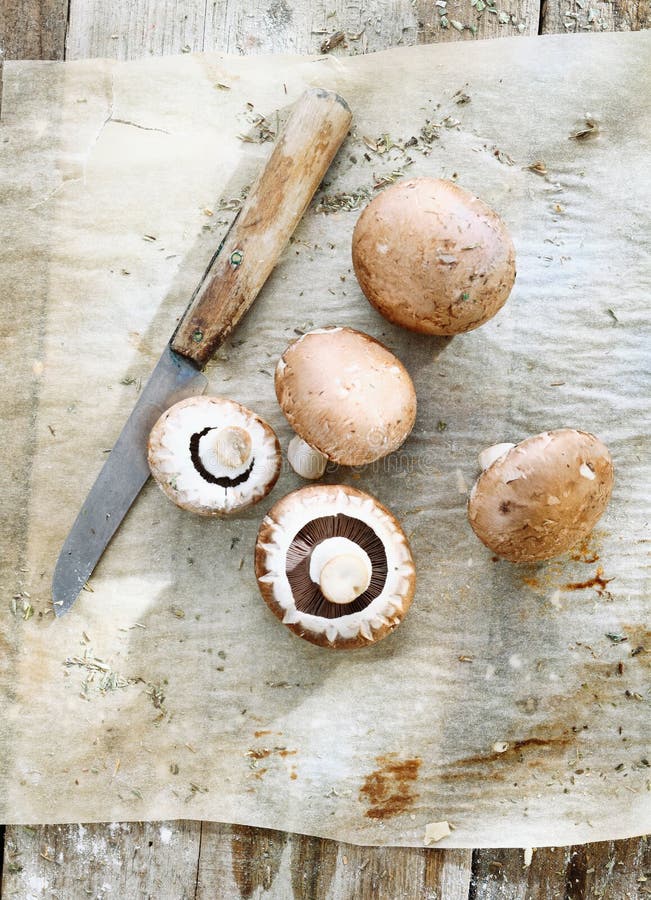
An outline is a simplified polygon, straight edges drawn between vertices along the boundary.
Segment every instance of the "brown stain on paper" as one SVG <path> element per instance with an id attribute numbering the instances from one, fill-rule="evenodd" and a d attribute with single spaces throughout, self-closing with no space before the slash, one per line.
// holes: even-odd
<path id="1" fill-rule="evenodd" d="M 599 554 L 595 546 L 596 540 L 594 533 L 591 533 L 572 549 L 570 557 L 573 561 L 588 564 L 597 562 L 600 558 Z"/>
<path id="2" fill-rule="evenodd" d="M 298 749 L 291 749 L 277 746 L 272 748 L 268 747 L 250 748 L 246 751 L 246 755 L 249 759 L 255 761 L 251 763 L 252 769 L 252 777 L 258 780 L 262 780 L 265 774 L 269 771 L 269 767 L 257 768 L 257 762 L 268 758 L 274 754 L 282 759 L 286 759 L 287 757 L 297 755 Z M 298 776 L 295 765 L 291 765 L 289 776 L 291 780 L 296 780 Z"/>
<path id="3" fill-rule="evenodd" d="M 562 586 L 562 591 L 571 591 L 591 588 L 595 588 L 599 595 L 603 595 L 608 584 L 615 579 L 612 578 L 608 579 L 604 577 L 603 568 L 600 566 L 593 577 L 583 582 L 571 582 Z"/>
<path id="4" fill-rule="evenodd" d="M 272 752 L 272 750 L 268 748 L 257 748 L 253 749 L 249 749 L 246 755 L 253 759 L 258 760 L 263 759 L 269 756 Z"/>
<path id="5" fill-rule="evenodd" d="M 417 778 L 422 759 L 418 757 L 401 760 L 396 753 L 376 757 L 379 768 L 367 775 L 359 792 L 361 801 L 370 804 L 364 816 L 374 819 L 387 819 L 405 812 L 418 798 L 418 794 L 412 789 Z"/>
<path id="6" fill-rule="evenodd" d="M 564 752 L 577 738 L 579 730 L 568 729 L 561 732 L 543 737 L 534 736 L 513 741 L 505 741 L 508 745 L 504 751 L 493 750 L 489 753 L 465 757 L 450 764 L 448 771 L 443 773 L 441 777 L 445 782 L 463 780 L 474 777 L 467 769 L 485 768 L 487 776 L 499 782 L 511 776 L 510 765 L 516 763 L 525 763 L 530 768 L 539 768 L 545 765 L 550 756 Z M 504 772 L 499 771 L 500 766 L 504 766 Z"/>
<path id="7" fill-rule="evenodd" d="M 523 577 L 521 582 L 527 586 L 534 588 L 540 587 L 540 583 L 538 579 L 534 577 Z"/>

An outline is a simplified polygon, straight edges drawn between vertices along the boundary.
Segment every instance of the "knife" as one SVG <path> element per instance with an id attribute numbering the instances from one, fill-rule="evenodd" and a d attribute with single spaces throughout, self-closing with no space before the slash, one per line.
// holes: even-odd
<path id="1" fill-rule="evenodd" d="M 52 582 L 52 599 L 56 617 L 65 614 L 77 598 L 107 546 L 149 476 L 147 445 L 150 430 L 163 411 L 179 400 L 204 391 L 208 383 L 201 371 L 254 301 L 298 223 L 348 131 L 352 116 L 346 101 L 334 92 L 318 88 L 306 91 L 295 104 L 265 166 L 221 244 L 153 372 L 78 515 L 58 557 Z"/>

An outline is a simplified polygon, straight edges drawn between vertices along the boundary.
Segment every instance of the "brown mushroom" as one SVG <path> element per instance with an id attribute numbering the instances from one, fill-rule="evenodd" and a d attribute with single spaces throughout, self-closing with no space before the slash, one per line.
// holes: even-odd
<path id="1" fill-rule="evenodd" d="M 225 515 L 242 509 L 260 500 L 269 493 L 279 476 L 282 458 L 277 438 L 271 426 L 250 410 L 235 401 L 220 397 L 194 396 L 176 403 L 161 416 L 149 434 L 148 461 L 152 475 L 166 495 L 178 506 L 201 515 Z"/>
<path id="2" fill-rule="evenodd" d="M 483 453 L 479 461 L 486 466 L 471 491 L 468 507 L 469 522 L 479 539 L 496 554 L 513 562 L 532 562 L 549 559 L 567 551 L 589 533 L 605 510 L 611 494 L 613 482 L 613 464 L 607 448 L 596 436 L 585 432 L 566 428 L 542 433 L 527 439 L 516 445 L 502 444 Z"/>
<path id="3" fill-rule="evenodd" d="M 273 613 L 297 635 L 315 644 L 336 649 L 352 649 L 376 642 L 394 630 L 403 619 L 411 603 L 415 586 L 415 568 L 407 539 L 393 515 L 372 496 L 346 485 L 311 485 L 291 493 L 274 505 L 260 526 L 255 553 L 255 569 L 261 594 Z"/>
<path id="4" fill-rule="evenodd" d="M 488 205 L 453 182 L 429 178 L 403 180 L 385 190 L 369 203 L 359 218 L 353 233 L 352 255 L 355 272 L 363 292 L 374 307 L 391 322 L 417 332 L 440 335 L 454 335 L 477 328 L 497 313 L 508 297 L 515 279 L 515 254 L 513 244 L 504 223 Z"/>
<path id="5" fill-rule="evenodd" d="M 290 425 L 303 441 L 332 461 L 344 465 L 363 465 L 385 456 L 398 448 L 405 440 L 413 427 L 416 413 L 416 394 L 411 378 L 402 363 L 382 344 L 364 333 L 348 328 L 331 327 L 308 332 L 286 349 L 278 363 L 275 375 L 275 387 L 279 403 Z"/>

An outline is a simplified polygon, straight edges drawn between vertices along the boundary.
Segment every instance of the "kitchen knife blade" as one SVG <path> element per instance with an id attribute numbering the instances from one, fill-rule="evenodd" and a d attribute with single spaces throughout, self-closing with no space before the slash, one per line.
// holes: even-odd
<path id="1" fill-rule="evenodd" d="M 55 614 L 60 617 L 70 608 L 86 583 L 104 550 L 150 474 L 147 458 L 147 436 L 160 415 L 175 402 L 189 396 L 204 392 L 208 381 L 195 364 L 174 352 L 168 344 L 82 507 L 66 540 L 56 563 L 52 585 L 53 602 Z"/>
<path id="2" fill-rule="evenodd" d="M 61 616 L 71 608 L 101 556 L 148 477 L 147 442 L 152 426 L 164 410 L 184 397 L 204 391 L 207 381 L 200 371 L 250 307 L 276 263 L 348 131 L 352 115 L 346 102 L 334 92 L 317 88 L 306 91 L 296 103 L 276 142 L 269 158 L 220 247 L 202 284 L 196 291 L 80 511 L 57 560 L 52 585 L 54 614 Z"/>

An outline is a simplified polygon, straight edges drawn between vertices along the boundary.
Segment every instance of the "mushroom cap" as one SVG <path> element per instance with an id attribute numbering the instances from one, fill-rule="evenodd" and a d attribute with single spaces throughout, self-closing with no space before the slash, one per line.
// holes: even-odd
<path id="1" fill-rule="evenodd" d="M 539 434 L 526 439 L 498 458 L 480 475 L 470 494 L 468 508 L 469 523 L 481 541 L 495 553 L 511 562 L 533 562 L 549 559 L 567 551 L 590 532 L 604 511 L 611 494 L 613 482 L 613 464 L 607 448 L 599 439 L 590 433 L 565 428 Z"/>
<path id="2" fill-rule="evenodd" d="M 273 487 L 280 473 L 282 458 L 279 442 L 273 429 L 257 415 L 237 402 L 221 397 L 194 396 L 178 402 L 163 413 L 149 434 L 148 461 L 152 475 L 166 495 L 179 507 L 205 516 L 222 516 L 238 511 L 262 499 Z"/>
<path id="3" fill-rule="evenodd" d="M 399 625 L 411 604 L 415 588 L 415 568 L 409 544 L 395 517 L 372 496 L 346 485 L 310 485 L 287 495 L 273 506 L 260 526 L 255 551 L 255 570 L 261 595 L 273 613 L 298 636 L 320 646 L 336 649 L 351 649 L 368 645 L 382 639 Z M 347 606 L 328 602 L 313 579 L 317 575 L 310 567 L 313 551 L 331 537 L 344 537 L 357 543 L 369 556 L 373 569 L 368 589 Z"/>
<path id="4" fill-rule="evenodd" d="M 288 346 L 278 363 L 275 374 L 275 385 L 278 401 L 290 425 L 305 442 L 318 450 L 329 459 L 343 465 L 363 465 L 385 456 L 398 448 L 405 440 L 413 427 L 416 414 L 416 393 L 411 379 L 403 364 L 382 344 L 364 333 L 348 328 L 334 327 L 310 331 Z"/>
<path id="5" fill-rule="evenodd" d="M 386 189 L 368 204 L 358 219 L 353 234 L 352 255 L 355 272 L 363 292 L 374 307 L 391 322 L 417 332 L 439 335 L 454 335 L 477 328 L 496 314 L 506 301 L 515 280 L 515 251 L 505 224 L 487 204 L 453 182 L 429 177 L 401 181 Z"/>

